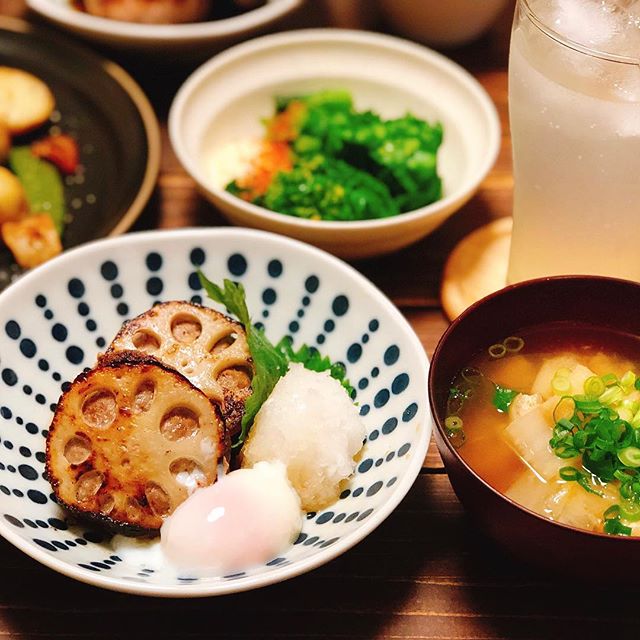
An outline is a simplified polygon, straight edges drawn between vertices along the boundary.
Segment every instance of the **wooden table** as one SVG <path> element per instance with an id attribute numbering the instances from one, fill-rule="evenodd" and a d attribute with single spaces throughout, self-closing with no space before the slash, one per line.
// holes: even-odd
<path id="1" fill-rule="evenodd" d="M 602 637 L 610 632 L 623 637 L 638 628 L 638 590 L 575 583 L 571 580 L 541 574 L 510 559 L 474 528 L 452 491 L 436 449 L 432 446 L 416 483 L 402 504 L 373 534 L 344 556 L 305 576 L 258 591 L 215 599 L 168 601 L 110 593 L 66 579 L 32 561 L 4 541 L 0 541 L 0 636 L 23 638 L 121 638 L 132 639 L 225 638 L 336 638 L 355 639 L 500 638 Z M 458 240 L 477 226 L 510 213 L 512 189 L 510 142 L 507 114 L 507 53 L 510 15 L 505 15 L 488 36 L 476 44 L 450 54 L 477 77 L 497 105 L 503 129 L 501 152 L 496 165 L 472 201 L 425 241 L 392 256 L 354 264 L 396 303 L 414 327 L 429 355 L 447 324 L 439 307 L 438 288 L 444 259 Z M 115 55 L 147 90 L 163 126 L 163 157 L 157 192 L 134 228 L 139 229 L 225 224 L 218 214 L 196 194 L 192 180 L 183 172 L 170 148 L 166 132 L 166 116 L 171 99 L 190 69 L 146 70 L 143 63 Z M 0 14 L 26 15 L 23 0 L 0 0 Z"/>

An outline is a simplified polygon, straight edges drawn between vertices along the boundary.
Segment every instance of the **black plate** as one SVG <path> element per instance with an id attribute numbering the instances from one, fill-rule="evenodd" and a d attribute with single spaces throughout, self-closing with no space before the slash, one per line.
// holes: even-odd
<path id="1" fill-rule="evenodd" d="M 152 109 L 139 86 L 117 65 L 45 29 L 17 20 L 2 18 L 0 22 L 0 65 L 18 67 L 33 73 L 48 84 L 56 97 L 56 109 L 51 120 L 28 137 L 35 138 L 46 135 L 54 128 L 74 136 L 79 144 L 82 171 L 65 179 L 65 196 L 69 217 L 63 236 L 63 246 L 67 248 L 102 237 L 122 233 L 131 226 L 151 195 L 159 167 L 160 142 L 158 125 Z M 20 272 L 7 248 L 0 244 L 0 290 L 7 286 Z"/>

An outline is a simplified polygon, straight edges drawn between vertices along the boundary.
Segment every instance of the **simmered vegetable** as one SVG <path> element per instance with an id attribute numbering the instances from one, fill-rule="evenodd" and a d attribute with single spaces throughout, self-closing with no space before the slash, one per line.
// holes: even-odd
<path id="1" fill-rule="evenodd" d="M 181 373 L 220 407 L 228 435 L 235 435 L 240 429 L 246 399 L 251 393 L 251 382 L 253 375 L 253 363 L 244 328 L 238 323 L 212 309 L 186 302 L 173 301 L 155 305 L 152 309 L 125 323 L 110 345 L 108 355 L 123 350 L 137 350 L 153 356 Z"/>
<path id="2" fill-rule="evenodd" d="M 103 359 L 96 368 L 79 376 L 60 399 L 47 439 L 47 474 L 59 501 L 72 511 L 129 533 L 152 533 L 157 531 L 165 518 L 198 487 L 212 484 L 216 478 L 218 461 L 222 454 L 222 424 L 215 409 L 206 396 L 181 375 L 152 358 L 136 352 L 122 352 Z"/>

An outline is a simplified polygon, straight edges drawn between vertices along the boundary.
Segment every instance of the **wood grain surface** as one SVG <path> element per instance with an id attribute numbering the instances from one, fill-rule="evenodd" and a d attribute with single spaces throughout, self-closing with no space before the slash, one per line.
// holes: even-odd
<path id="1" fill-rule="evenodd" d="M 466 517 L 451 488 L 436 449 L 432 446 L 413 489 L 395 512 L 366 541 L 328 565 L 292 581 L 250 593 L 200 600 L 158 600 L 105 592 L 57 575 L 0 540 L 0 637 L 74 639 L 282 638 L 287 639 L 497 639 L 630 637 L 638 628 L 638 589 L 604 584 L 578 584 L 570 578 L 546 575 L 504 556 Z M 447 324 L 439 308 L 438 286 L 444 261 L 454 244 L 471 230 L 495 218 L 510 214 L 512 191 L 510 144 L 507 108 L 507 58 L 511 5 L 493 30 L 479 42 L 448 54 L 472 72 L 495 102 L 503 125 L 500 158 L 474 198 L 429 238 L 393 256 L 353 263 L 397 304 L 416 331 L 429 355 Z M 131 72 L 148 94 L 163 126 L 162 168 L 155 194 L 134 229 L 169 228 L 226 224 L 213 208 L 197 195 L 193 183 L 179 165 L 169 145 L 166 129 L 167 112 L 175 91 L 193 68 L 165 61 L 152 64 L 101 49 Z M 0 14 L 28 17 L 23 0 L 0 0 Z M 326 18 L 314 0 L 300 24 L 326 24 Z"/>

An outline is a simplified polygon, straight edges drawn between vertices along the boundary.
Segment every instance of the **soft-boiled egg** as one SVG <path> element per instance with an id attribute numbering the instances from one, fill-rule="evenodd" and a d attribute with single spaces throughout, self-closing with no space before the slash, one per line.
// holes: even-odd
<path id="1" fill-rule="evenodd" d="M 251 468 L 232 471 L 213 485 L 197 490 L 166 519 L 161 529 L 161 545 L 167 559 L 183 571 L 227 574 L 266 562 L 274 558 L 294 541 L 301 529 L 302 517 L 299 497 L 287 479 L 286 467 L 280 462 L 260 462 Z"/>

